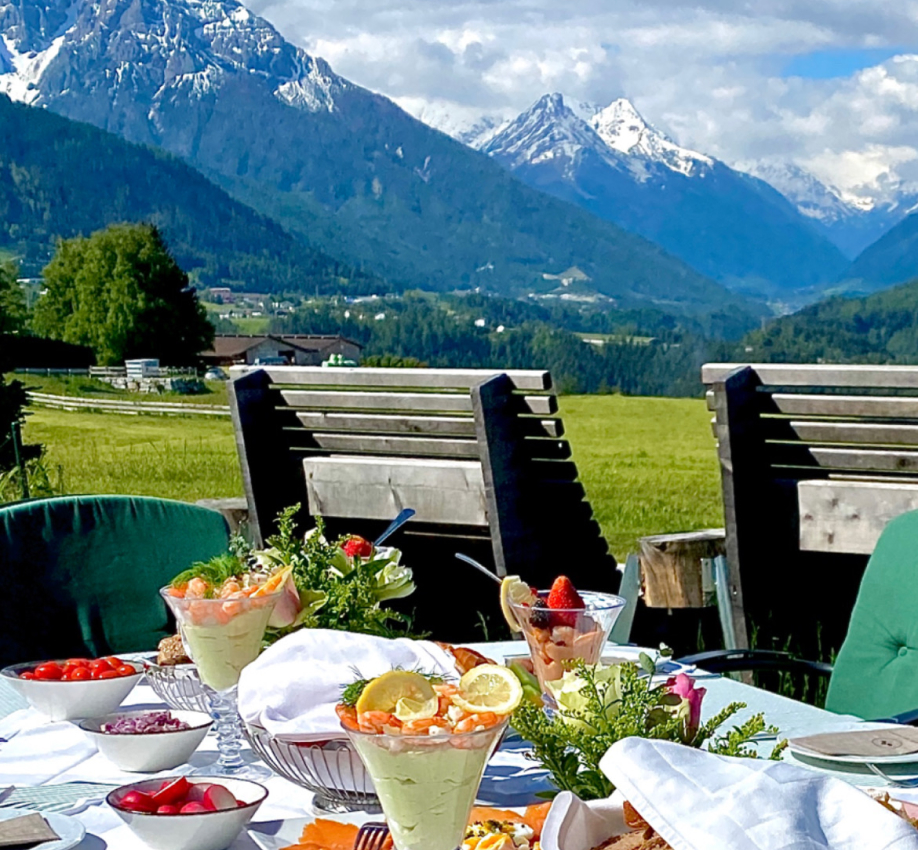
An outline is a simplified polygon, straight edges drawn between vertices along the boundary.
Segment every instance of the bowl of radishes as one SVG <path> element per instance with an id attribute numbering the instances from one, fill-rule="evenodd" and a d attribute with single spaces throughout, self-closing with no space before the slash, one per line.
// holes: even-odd
<path id="1" fill-rule="evenodd" d="M 154 850 L 223 850 L 231 844 L 250 820 L 269 794 L 265 787 L 254 781 L 224 777 L 179 777 L 152 779 L 120 787 L 107 795 L 106 802 L 138 837 Z"/>

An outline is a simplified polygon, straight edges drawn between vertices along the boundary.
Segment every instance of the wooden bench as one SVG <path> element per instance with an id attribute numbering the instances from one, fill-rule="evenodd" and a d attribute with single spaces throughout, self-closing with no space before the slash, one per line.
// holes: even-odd
<path id="1" fill-rule="evenodd" d="M 893 516 L 918 507 L 918 366 L 891 366 L 747 364 L 708 364 L 702 369 L 709 407 L 713 412 L 722 475 L 727 537 L 727 556 L 733 592 L 733 616 L 739 639 L 747 638 L 746 618 L 760 628 L 772 620 L 797 619 L 798 630 L 820 619 L 824 647 L 839 647 L 863 568 L 883 527 Z"/>
<path id="2" fill-rule="evenodd" d="M 405 559 L 416 571 L 419 593 L 413 599 L 421 620 L 430 624 L 430 614 L 420 609 L 470 587 L 472 597 L 462 610 L 451 612 L 457 629 L 451 637 L 482 637 L 481 632 L 458 632 L 459 620 L 473 618 L 475 609 L 495 614 L 496 589 L 452 557 L 461 551 L 492 567 L 500 575 L 517 574 L 538 585 L 563 572 L 595 589 L 616 589 L 619 581 L 614 561 L 586 500 L 557 409 L 549 373 L 542 371 L 280 367 L 233 367 L 229 395 L 250 515 L 250 528 L 258 543 L 269 537 L 278 511 L 294 503 L 303 503 L 303 514 L 323 514 L 332 535 L 357 532 L 371 539 L 403 507 L 413 507 L 418 513 L 393 542 L 405 551 Z"/>

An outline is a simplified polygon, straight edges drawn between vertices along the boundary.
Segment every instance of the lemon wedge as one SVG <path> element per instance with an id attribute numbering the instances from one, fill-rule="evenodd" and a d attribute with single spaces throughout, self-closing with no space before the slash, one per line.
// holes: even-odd
<path id="1" fill-rule="evenodd" d="M 436 713 L 437 695 L 429 681 L 418 673 L 397 670 L 388 672 L 372 680 L 364 689 L 356 704 L 357 714 L 369 711 L 378 711 L 394 713 L 400 701 L 408 700 L 407 707 L 411 709 L 422 710 L 432 702 L 434 707 L 433 713 L 425 716 L 432 716 Z"/>
<path id="2" fill-rule="evenodd" d="M 436 695 L 427 701 L 422 701 L 404 697 L 399 699 L 396 704 L 394 711 L 395 716 L 404 723 L 416 720 L 428 719 L 434 717 L 438 713 L 439 701 Z"/>
<path id="3" fill-rule="evenodd" d="M 475 714 L 490 712 L 500 715 L 508 715 L 518 707 L 523 697 L 523 690 L 518 678 L 509 668 L 491 664 L 483 664 L 470 669 L 460 680 L 458 693 L 453 697 L 453 702 L 467 712 Z"/>
<path id="4" fill-rule="evenodd" d="M 525 603 L 532 604 L 537 598 L 530 587 L 517 576 L 505 576 L 501 582 L 500 593 L 500 602 L 502 612 L 509 627 L 514 634 L 522 631 L 511 606 L 513 604 L 521 605 Z"/>

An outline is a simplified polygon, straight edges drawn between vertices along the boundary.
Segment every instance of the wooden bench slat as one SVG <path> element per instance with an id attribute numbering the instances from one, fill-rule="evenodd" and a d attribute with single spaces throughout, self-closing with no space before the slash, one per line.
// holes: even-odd
<path id="1" fill-rule="evenodd" d="M 291 411 L 283 410 L 284 414 L 292 413 L 301 425 L 308 430 L 331 432 L 354 432 L 457 436 L 475 437 L 474 420 L 470 417 L 395 415 L 364 413 L 337 413 L 321 411 Z M 523 437 L 541 437 L 558 438 L 563 436 L 564 430 L 560 419 L 541 420 L 529 417 L 520 417 L 517 422 Z"/>
<path id="2" fill-rule="evenodd" d="M 777 386 L 848 387 L 918 389 L 918 366 L 827 365 L 807 364 L 752 364 L 708 363 L 702 367 L 702 382 L 709 385 L 722 380 L 731 371 L 748 365 L 756 374 L 763 385 Z"/>
<path id="3" fill-rule="evenodd" d="M 316 448 L 332 452 L 344 452 L 350 454 L 363 454 L 429 457 L 439 456 L 466 459 L 478 459 L 477 441 L 464 439 L 333 433 L 302 431 L 291 434 L 291 448 L 295 450 L 299 448 L 307 449 Z M 304 444 L 298 446 L 298 437 Z"/>
<path id="4" fill-rule="evenodd" d="M 828 470 L 848 470 L 870 472 L 892 472 L 913 473 L 918 472 L 918 451 L 913 452 L 897 450 L 841 448 L 783 445 L 773 444 L 768 447 L 768 461 L 773 466 L 817 467 Z"/>
<path id="5" fill-rule="evenodd" d="M 762 421 L 762 436 L 767 440 L 784 440 L 801 441 L 807 443 L 833 443 L 885 445 L 918 445 L 918 425 L 819 421 L 766 419 Z"/>
<path id="6" fill-rule="evenodd" d="M 516 390 L 545 391 L 552 389 L 550 372 L 541 370 L 516 370 L 418 369 L 351 367 L 328 368 L 293 366 L 237 366 L 229 369 L 233 378 L 260 370 L 267 373 L 272 383 L 281 384 L 339 387 L 387 387 L 400 388 L 423 387 L 428 388 L 466 390 L 494 376 L 506 373 Z"/>
<path id="7" fill-rule="evenodd" d="M 470 413 L 472 409 L 471 399 L 468 395 L 439 393 L 378 393 L 358 391 L 352 392 L 285 390 L 280 390 L 279 394 L 285 403 L 293 408 L 314 408 L 325 411 L 344 410 L 354 410 L 406 412 L 457 412 Z M 555 396 L 514 396 L 512 400 L 518 414 L 550 415 L 557 412 L 557 400 Z"/>
<path id="8" fill-rule="evenodd" d="M 818 395 L 785 393 L 760 393 L 761 411 L 765 413 L 777 413 L 791 415 L 833 416 L 854 419 L 859 417 L 874 418 L 889 418 L 918 419 L 918 397 L 908 397 L 833 395 L 826 394 Z"/>

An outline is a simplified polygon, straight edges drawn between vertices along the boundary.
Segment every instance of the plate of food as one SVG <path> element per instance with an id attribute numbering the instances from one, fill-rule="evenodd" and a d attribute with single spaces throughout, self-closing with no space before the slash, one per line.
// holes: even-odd
<path id="1" fill-rule="evenodd" d="M 0 814 L 0 836 L 23 838 L 23 846 L 29 839 L 36 842 L 27 845 L 34 850 L 69 850 L 80 844 L 86 833 L 84 825 L 74 818 L 51 812 L 43 813 L 20 809 L 1 809 Z M 17 827 L 23 832 L 15 833 L 5 831 Z"/>
<path id="2" fill-rule="evenodd" d="M 793 738 L 788 741 L 788 751 L 798 758 L 854 765 L 903 765 L 918 764 L 918 729 L 905 725 L 886 725 L 879 727 L 825 733 L 802 737 Z"/>

